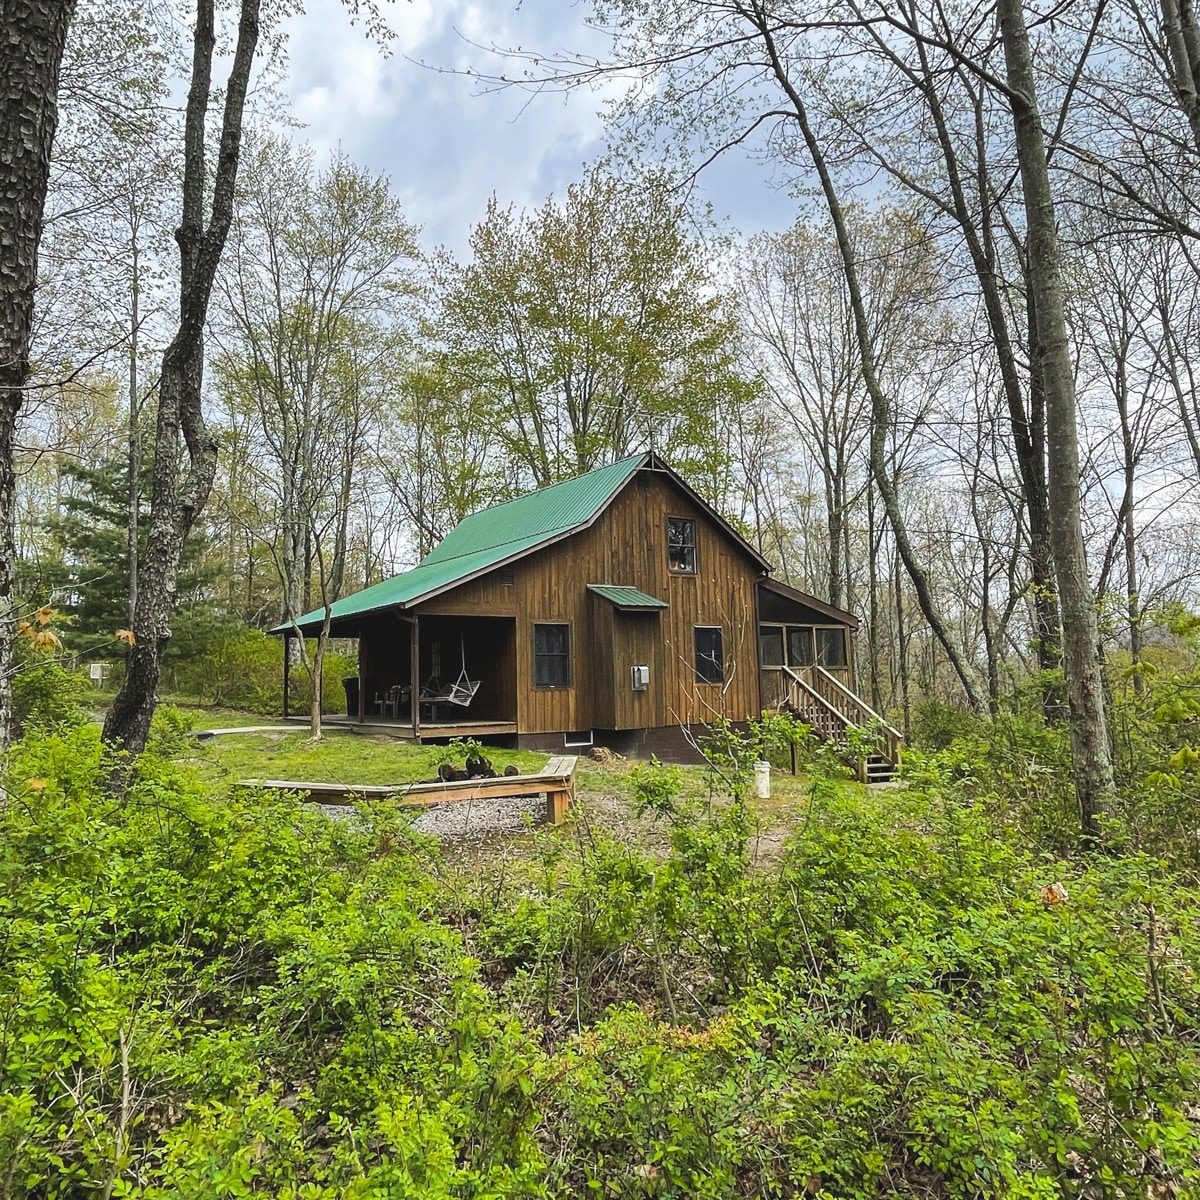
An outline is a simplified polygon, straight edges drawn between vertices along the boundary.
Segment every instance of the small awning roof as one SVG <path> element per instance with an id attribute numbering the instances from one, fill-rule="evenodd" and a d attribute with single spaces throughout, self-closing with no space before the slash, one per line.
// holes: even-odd
<path id="1" fill-rule="evenodd" d="M 667 603 L 633 587 L 620 585 L 588 584 L 588 590 L 607 600 L 620 611 L 657 611 L 668 607 Z"/>

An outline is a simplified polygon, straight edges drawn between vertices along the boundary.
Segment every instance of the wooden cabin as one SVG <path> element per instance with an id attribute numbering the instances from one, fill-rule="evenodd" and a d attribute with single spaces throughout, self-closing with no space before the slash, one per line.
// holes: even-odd
<path id="1" fill-rule="evenodd" d="M 853 615 L 769 577 L 770 566 L 748 542 L 656 455 L 643 453 L 466 517 L 417 567 L 334 603 L 331 636 L 357 639 L 359 672 L 345 720 L 381 726 L 418 741 L 470 736 L 548 751 L 601 744 L 627 754 L 693 758 L 693 733 L 718 716 L 744 723 L 768 708 L 788 705 L 828 733 L 875 717 L 854 694 Z M 274 632 L 316 634 L 323 616 L 319 609 Z"/>

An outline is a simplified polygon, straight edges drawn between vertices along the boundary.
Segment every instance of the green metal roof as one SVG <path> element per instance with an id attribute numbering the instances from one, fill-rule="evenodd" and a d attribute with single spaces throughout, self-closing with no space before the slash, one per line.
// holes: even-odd
<path id="1" fill-rule="evenodd" d="M 657 610 L 669 607 L 666 602 L 632 587 L 624 586 L 588 584 L 588 590 L 599 595 L 610 602 L 619 609 L 650 610 Z"/>
<path id="2" fill-rule="evenodd" d="M 590 524 L 650 456 L 641 452 L 610 465 L 465 517 L 415 568 L 339 600 L 332 605 L 332 618 L 335 622 L 384 609 L 410 606 Z M 319 625 L 325 613 L 319 608 L 299 618 L 301 628 Z M 281 623 L 270 632 L 287 633 L 292 627 Z"/>
<path id="3" fill-rule="evenodd" d="M 421 563 L 421 567 L 487 549 L 501 549 L 513 542 L 536 536 L 548 539 L 587 524 L 601 511 L 646 459 L 647 455 L 639 453 L 602 468 L 473 514 L 458 524 Z"/>

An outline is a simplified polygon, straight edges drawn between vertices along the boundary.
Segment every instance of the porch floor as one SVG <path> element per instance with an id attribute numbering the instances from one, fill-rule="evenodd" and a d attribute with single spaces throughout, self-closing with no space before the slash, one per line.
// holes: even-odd
<path id="1" fill-rule="evenodd" d="M 422 742 L 435 739 L 516 734 L 518 730 L 517 722 L 460 720 L 452 721 L 421 721 L 419 738 L 414 739 L 410 721 L 369 714 L 361 724 L 357 717 L 343 714 L 325 714 L 322 718 L 322 726 L 389 736 L 401 740 Z M 286 719 L 293 725 L 308 726 L 308 717 L 293 716 Z"/>

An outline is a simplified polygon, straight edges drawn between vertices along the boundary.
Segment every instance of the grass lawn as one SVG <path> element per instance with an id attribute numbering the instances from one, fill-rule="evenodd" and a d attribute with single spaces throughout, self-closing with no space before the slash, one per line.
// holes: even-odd
<path id="1" fill-rule="evenodd" d="M 432 779 L 448 751 L 446 746 L 414 745 L 384 736 L 330 730 L 319 743 L 312 743 L 305 729 L 224 735 L 194 745 L 189 754 L 216 788 L 238 779 L 254 778 L 369 785 L 385 785 Z M 666 853 L 667 822 L 636 814 L 633 773 L 638 763 L 621 761 L 596 762 L 582 755 L 576 777 L 577 803 L 575 818 L 584 829 L 595 829 L 658 856 Z M 805 809 L 809 781 L 804 776 L 794 777 L 785 770 L 772 770 L 771 799 L 750 801 L 757 833 L 751 851 L 754 860 L 773 860 Z M 729 791 L 702 766 L 677 767 L 680 800 L 726 802 Z M 487 747 L 485 752 L 499 772 L 512 763 L 523 773 L 535 773 L 545 765 L 547 754 Z M 262 718 L 208 711 L 203 728 L 233 727 L 237 716 L 247 723 L 258 723 Z M 528 838 L 505 836 L 503 852 L 523 855 Z M 485 838 L 478 853 L 492 853 Z"/>
<path id="2" fill-rule="evenodd" d="M 339 783 L 384 784 L 435 778 L 439 763 L 444 761 L 450 747 L 412 744 L 384 736 L 329 730 L 318 744 L 310 740 L 306 729 L 293 732 L 278 731 L 224 735 L 197 745 L 198 752 L 211 766 L 214 779 L 266 778 Z M 631 763 L 596 764 L 582 757 L 576 782 L 582 791 L 613 793 L 632 800 Z M 772 772 L 772 799 L 753 803 L 767 816 L 802 801 L 807 793 L 807 779 L 776 770 Z M 536 773 L 550 756 L 536 752 L 484 747 L 498 773 L 512 763 L 523 773 Z M 226 710 L 191 710 L 206 719 L 196 721 L 196 728 L 228 728 L 261 723 L 262 719 Z M 706 799 L 710 790 L 706 770 L 700 766 L 679 767 L 682 796 L 698 800 Z M 712 790 L 714 799 L 724 799 L 726 793 L 718 781 Z"/>
<path id="3" fill-rule="evenodd" d="M 198 752 L 210 766 L 216 780 L 260 778 L 370 785 L 400 783 L 433 778 L 449 747 L 410 744 L 384 736 L 328 731 L 320 742 L 312 743 L 306 731 L 222 735 L 198 746 Z M 547 755 L 488 747 L 484 750 L 498 772 L 514 763 L 522 773 L 534 773 L 545 765 Z M 227 726 L 209 724 L 208 728 Z"/>
<path id="4" fill-rule="evenodd" d="M 277 715 L 266 715 L 216 706 L 206 706 L 179 702 L 168 701 L 187 713 L 192 720 L 194 728 L 200 730 L 234 728 L 244 726 L 257 726 L 283 724 L 283 719 Z"/>
<path id="5" fill-rule="evenodd" d="M 220 706 L 197 703 L 194 699 L 167 694 L 161 697 L 161 703 L 176 707 L 188 715 L 194 728 L 200 730 L 278 724 L 283 720 L 277 713 L 268 715 Z M 97 719 L 101 719 L 115 698 L 116 693 L 112 690 L 88 689 L 80 692 L 77 698 L 79 704 L 93 713 Z"/>

